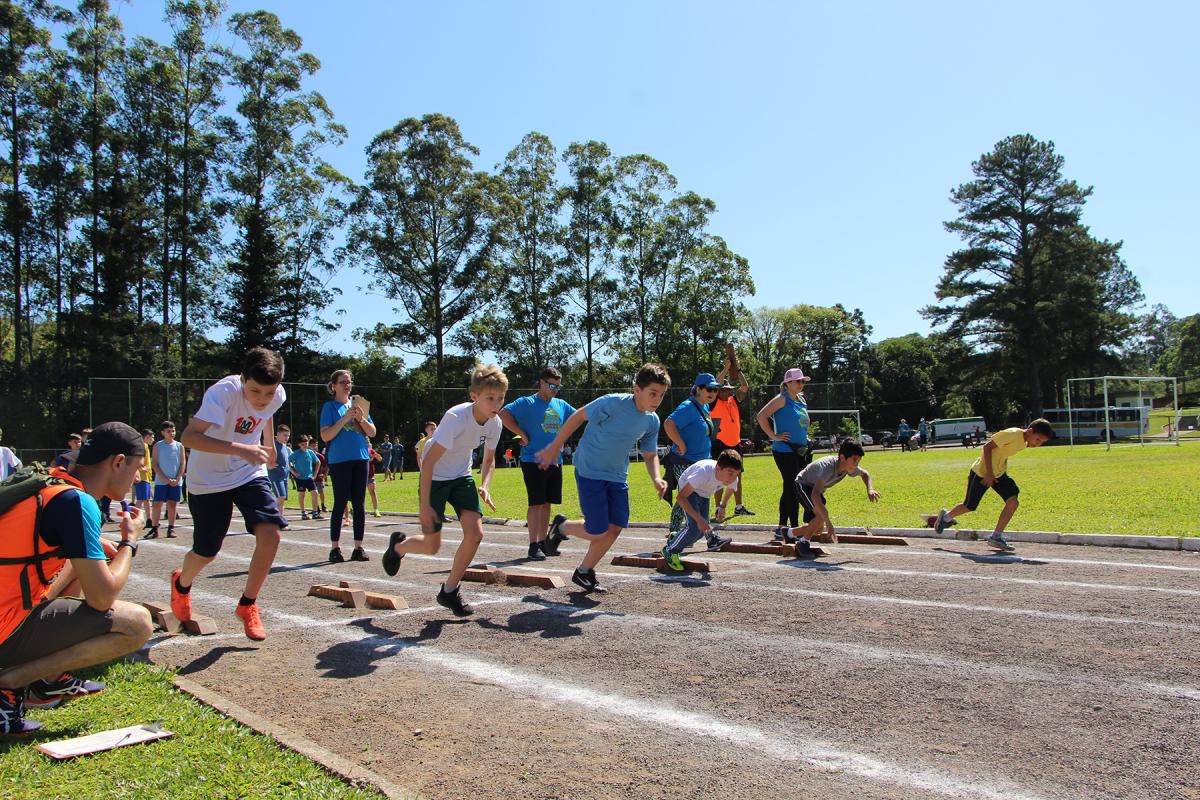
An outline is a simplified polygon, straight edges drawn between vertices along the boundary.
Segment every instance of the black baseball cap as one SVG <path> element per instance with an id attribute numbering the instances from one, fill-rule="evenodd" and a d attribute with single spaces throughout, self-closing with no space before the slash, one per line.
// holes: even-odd
<path id="1" fill-rule="evenodd" d="M 107 422 L 96 427 L 87 436 L 75 457 L 75 463 L 81 465 L 92 465 L 100 463 L 111 456 L 121 455 L 130 456 L 145 454 L 145 446 L 142 434 L 127 424 L 119 422 Z"/>

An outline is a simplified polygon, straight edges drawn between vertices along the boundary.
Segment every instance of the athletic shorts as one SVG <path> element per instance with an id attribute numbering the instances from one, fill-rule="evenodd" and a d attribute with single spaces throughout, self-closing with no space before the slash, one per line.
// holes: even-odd
<path id="1" fill-rule="evenodd" d="M 154 484 L 153 498 L 154 502 L 179 502 L 181 499 L 181 486 L 177 485 L 173 486 L 164 484 Z"/>
<path id="2" fill-rule="evenodd" d="M 537 506 L 545 504 L 562 504 L 562 468 L 556 464 L 544 470 L 535 462 L 528 462 L 522 461 L 521 465 L 529 506 Z"/>
<path id="3" fill-rule="evenodd" d="M 718 440 L 713 442 L 711 450 L 711 458 L 715 460 L 725 450 L 733 450 L 742 455 L 742 450 L 740 444 L 736 446 L 731 446 L 723 443 Z"/>
<path id="4" fill-rule="evenodd" d="M 812 493 L 814 486 L 802 483 L 797 479 L 796 484 L 799 502 L 803 512 L 803 523 L 807 523 L 815 519 L 817 515 L 815 509 Z M 825 503 L 825 495 L 821 494 L 819 499 L 824 506 Z"/>
<path id="5" fill-rule="evenodd" d="M 288 497 L 288 478 L 283 478 L 281 479 L 268 479 L 273 493 L 276 498 L 281 498 L 286 500 Z"/>
<path id="6" fill-rule="evenodd" d="M 152 499 L 153 492 L 152 485 L 149 481 L 136 481 L 133 485 L 134 502 L 140 502 L 147 501 Z"/>
<path id="7" fill-rule="evenodd" d="M 586 478 L 576 473 L 576 482 L 579 501 L 583 512 L 585 532 L 591 535 L 601 535 L 607 532 L 610 526 L 624 527 L 628 526 L 630 513 L 629 496 L 629 487 L 627 482 L 618 483 L 599 479 Z"/>
<path id="8" fill-rule="evenodd" d="M 972 470 L 969 473 L 964 504 L 971 511 L 975 511 L 989 487 L 985 484 L 983 479 Z M 1018 496 L 1020 490 L 1016 482 L 1006 473 L 996 478 L 991 488 L 1005 500 Z"/>
<path id="9" fill-rule="evenodd" d="M 464 512 L 476 512 L 482 517 L 483 511 L 480 497 L 472 476 L 465 476 L 450 481 L 431 481 L 430 504 L 435 513 L 434 532 L 440 531 L 446 519 L 445 510 L 447 503 L 454 509 L 460 520 Z"/>
<path id="10" fill-rule="evenodd" d="M 209 494 L 190 493 L 188 504 L 193 520 L 193 551 L 198 555 L 208 558 L 215 557 L 219 552 L 232 520 L 232 510 L 235 505 L 244 517 L 247 531 L 254 535 L 257 525 L 266 524 L 286 528 L 288 524 L 279 512 L 275 496 L 269 481 L 265 476 L 259 476 L 236 488 Z"/>
<path id="11" fill-rule="evenodd" d="M 112 611 L 97 611 L 78 598 L 58 598 L 35 606 L 22 623 L 0 645 L 0 670 L 26 663 L 111 632 L 113 620 Z"/>
<path id="12" fill-rule="evenodd" d="M 316 491 L 314 480 L 311 478 L 296 478 L 295 481 L 297 490 L 301 492 L 306 491 Z"/>

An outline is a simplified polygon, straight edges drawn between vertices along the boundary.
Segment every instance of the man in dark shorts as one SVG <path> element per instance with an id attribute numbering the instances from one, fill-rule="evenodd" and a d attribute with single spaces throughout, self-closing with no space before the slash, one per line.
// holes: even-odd
<path id="1" fill-rule="evenodd" d="M 504 406 L 499 415 L 504 426 L 519 437 L 522 446 L 520 460 L 528 499 L 527 522 L 529 540 L 528 559 L 543 561 L 546 555 L 557 555 L 557 548 L 547 552 L 544 543 L 550 523 L 551 505 L 562 503 L 562 459 L 560 455 L 556 464 L 542 470 L 536 459 L 536 453 L 553 441 L 562 425 L 576 409 L 557 396 L 562 386 L 562 373 L 554 367 L 546 367 L 540 372 L 537 393 L 520 398 Z"/>
<path id="2" fill-rule="evenodd" d="M 117 599 L 126 583 L 145 520 L 137 507 L 118 513 L 120 542 L 106 551 L 100 535 L 102 496 L 123 497 L 128 493 L 143 464 L 145 449 L 141 434 L 126 424 L 112 421 L 94 429 L 78 451 L 74 465 L 51 472 L 58 481 L 10 508 L 0 519 L 6 534 L 0 546 L 0 653 L 0 735 L 20 735 L 36 731 L 42 724 L 24 718 L 25 706 L 51 708 L 69 699 L 104 691 L 103 684 L 73 677 L 68 670 L 99 664 L 138 650 L 152 634 L 152 623 L 145 608 Z"/>

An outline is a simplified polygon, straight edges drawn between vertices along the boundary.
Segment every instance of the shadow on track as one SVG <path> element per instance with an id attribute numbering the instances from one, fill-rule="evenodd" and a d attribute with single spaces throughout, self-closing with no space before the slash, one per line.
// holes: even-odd
<path id="1" fill-rule="evenodd" d="M 1018 564 L 1039 565 L 1045 565 L 1049 562 L 1032 559 L 1026 559 L 1016 555 L 988 554 L 983 554 L 966 551 L 959 551 L 935 546 L 932 551 L 958 555 L 965 559 L 970 560 L 976 563 L 992 565 Z"/>

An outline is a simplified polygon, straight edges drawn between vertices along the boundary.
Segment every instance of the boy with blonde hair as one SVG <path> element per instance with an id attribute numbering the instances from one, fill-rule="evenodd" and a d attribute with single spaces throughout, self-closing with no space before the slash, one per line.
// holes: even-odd
<path id="1" fill-rule="evenodd" d="M 478 365 L 472 375 L 470 387 L 471 401 L 455 405 L 447 411 L 423 450 L 419 484 L 421 533 L 409 537 L 398 531 L 391 535 L 388 548 L 382 558 L 383 569 L 391 577 L 397 573 L 404 555 L 411 553 L 433 555 L 439 552 L 446 504 L 453 506 L 462 529 L 463 539 L 455 553 L 450 571 L 437 596 L 437 602 L 459 616 L 467 616 L 474 611 L 461 598 L 459 583 L 473 560 L 483 536 L 482 521 L 484 503 L 494 510 L 489 488 L 494 468 L 494 454 L 503 428 L 499 415 L 508 386 L 508 379 L 498 365 Z M 479 486 L 475 484 L 472 474 L 472 455 L 480 445 L 484 446 Z"/>

